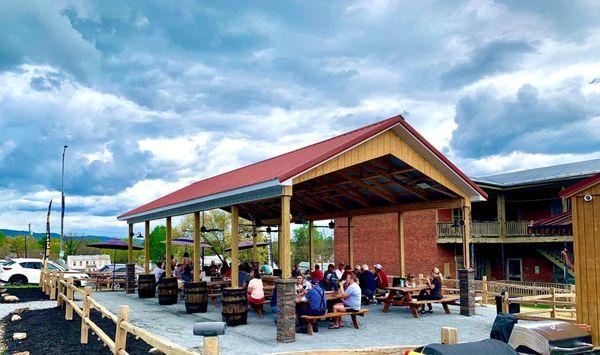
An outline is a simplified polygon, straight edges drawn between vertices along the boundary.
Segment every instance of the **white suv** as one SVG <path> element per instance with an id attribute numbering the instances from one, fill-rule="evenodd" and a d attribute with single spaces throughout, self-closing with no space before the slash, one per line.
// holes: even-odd
<path id="1" fill-rule="evenodd" d="M 41 271 L 43 267 L 43 262 L 41 259 L 29 258 L 17 258 L 8 261 L 0 267 L 0 281 L 17 284 L 25 284 L 29 283 L 34 284 L 39 284 Z M 85 286 L 87 282 L 86 280 L 89 276 L 84 273 L 70 273 L 68 277 L 74 277 L 76 286 Z M 51 261 L 48 261 L 47 266 L 48 270 L 63 272 L 67 271 L 65 268 Z"/>

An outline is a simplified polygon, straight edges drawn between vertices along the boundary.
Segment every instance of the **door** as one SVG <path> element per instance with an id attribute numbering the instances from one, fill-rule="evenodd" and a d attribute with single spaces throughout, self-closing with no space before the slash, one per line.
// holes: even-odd
<path id="1" fill-rule="evenodd" d="M 506 269 L 507 279 L 509 280 L 518 281 L 522 281 L 522 259 L 518 259 L 514 258 L 516 259 L 507 259 Z"/>

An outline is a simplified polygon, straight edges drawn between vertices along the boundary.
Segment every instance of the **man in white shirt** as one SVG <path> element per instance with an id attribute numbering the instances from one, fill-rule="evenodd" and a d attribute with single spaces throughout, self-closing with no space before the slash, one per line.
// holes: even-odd
<path id="1" fill-rule="evenodd" d="M 157 262 L 156 267 L 154 270 L 155 280 L 157 284 L 159 284 L 158 283 L 165 271 L 163 267 L 162 269 L 162 262 Z"/>
<path id="2" fill-rule="evenodd" d="M 343 263 L 339 263 L 337 269 L 336 267 L 335 273 L 337 277 L 338 280 L 342 280 L 342 277 L 344 273 L 344 265 Z"/>

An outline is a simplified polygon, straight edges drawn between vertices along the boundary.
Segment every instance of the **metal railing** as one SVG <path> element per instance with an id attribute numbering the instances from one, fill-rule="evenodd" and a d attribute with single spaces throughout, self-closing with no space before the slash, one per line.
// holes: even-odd
<path id="1" fill-rule="evenodd" d="M 501 222 L 495 221 L 474 221 L 471 225 L 471 235 L 473 238 L 484 237 L 492 238 L 501 236 L 500 230 Z M 506 221 L 504 224 L 505 237 L 525 237 L 529 236 L 536 237 L 528 234 L 529 221 Z M 437 223 L 436 230 L 438 238 L 461 238 L 461 228 L 453 227 L 453 222 L 442 222 Z"/>

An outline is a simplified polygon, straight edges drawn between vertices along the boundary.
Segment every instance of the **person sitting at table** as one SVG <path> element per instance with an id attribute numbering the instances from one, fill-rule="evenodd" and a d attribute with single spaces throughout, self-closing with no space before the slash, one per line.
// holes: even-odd
<path id="1" fill-rule="evenodd" d="M 250 279 L 249 270 L 250 270 L 247 265 L 245 263 L 239 266 L 238 275 L 238 285 L 240 285 L 245 288 L 247 287 L 251 278 Z"/>
<path id="2" fill-rule="evenodd" d="M 181 279 L 185 282 L 190 282 L 193 280 L 192 267 L 188 264 L 186 264 L 183 268 L 182 274 L 181 275 Z"/>
<path id="3" fill-rule="evenodd" d="M 213 260 L 212 259 L 209 269 L 208 276 L 217 276 L 218 272 L 218 268 L 219 269 L 215 261 Z"/>
<path id="4" fill-rule="evenodd" d="M 298 263 L 295 263 L 291 272 L 292 277 L 296 277 L 301 274 L 301 270 L 300 272 Z"/>
<path id="5" fill-rule="evenodd" d="M 375 275 L 369 270 L 368 265 L 364 264 L 362 267 L 362 275 L 361 273 L 362 278 L 360 286 L 362 294 L 365 299 L 365 303 L 368 304 L 373 301 L 373 296 L 375 295 L 376 285 Z"/>
<path id="6" fill-rule="evenodd" d="M 264 292 L 263 283 L 256 269 L 252 269 L 249 274 L 251 278 L 247 286 L 247 296 L 248 302 L 252 308 L 256 311 L 259 317 L 262 318 L 262 303 L 264 300 Z"/>
<path id="7" fill-rule="evenodd" d="M 387 293 L 389 291 L 385 288 L 389 287 L 389 285 L 387 275 L 383 269 L 382 265 L 380 264 L 375 264 L 374 267 L 375 271 L 376 287 L 376 295 L 383 295 Z"/>
<path id="8" fill-rule="evenodd" d="M 348 274 L 346 278 L 346 284 L 347 286 L 345 290 L 340 289 L 339 295 L 343 302 L 338 303 L 333 306 L 333 312 L 355 312 L 361 310 L 361 303 L 362 293 L 360 288 L 357 282 L 358 280 L 356 274 Z M 337 329 L 342 327 L 342 316 L 338 317 L 334 317 L 334 322 L 328 327 L 331 329 Z"/>
<path id="9" fill-rule="evenodd" d="M 304 276 L 300 274 L 301 275 L 296 276 L 295 293 L 297 296 L 301 293 L 306 290 L 310 290 L 311 286 L 310 282 L 304 279 Z"/>
<path id="10" fill-rule="evenodd" d="M 154 270 L 155 280 L 157 284 L 158 284 L 161 279 L 164 278 L 165 272 L 164 268 L 163 267 L 163 263 L 159 261 L 159 262 L 156 263 L 156 267 Z"/>
<path id="11" fill-rule="evenodd" d="M 223 263 L 220 271 L 222 276 L 231 278 L 231 269 L 227 261 L 223 260 Z"/>
<path id="12" fill-rule="evenodd" d="M 260 270 L 259 270 L 261 274 L 266 275 L 271 275 L 273 274 L 273 270 L 271 266 L 265 261 L 263 265 L 261 265 Z"/>
<path id="13" fill-rule="evenodd" d="M 314 279 L 311 279 L 311 287 L 302 291 L 296 298 L 296 318 L 301 332 L 305 333 L 305 323 L 302 318 L 303 315 L 310 315 L 319 316 L 324 315 L 327 311 L 327 304 L 325 292 L 320 286 L 318 280 Z M 313 332 L 318 332 L 317 322 L 313 328 Z"/>
<path id="14" fill-rule="evenodd" d="M 345 272 L 344 265 L 343 263 L 338 263 L 338 265 L 336 269 L 335 270 L 336 276 L 338 280 L 342 280 L 344 278 L 342 278 Z"/>
<path id="15" fill-rule="evenodd" d="M 310 273 L 311 278 L 317 279 L 319 283 L 323 278 L 324 276 L 322 271 L 320 270 L 320 266 L 317 264 L 315 264 L 315 270 Z"/>
<path id="16" fill-rule="evenodd" d="M 329 264 L 328 266 L 328 270 L 325 272 L 323 280 L 321 282 L 322 286 L 325 291 L 337 291 L 339 288 L 339 280 L 336 275 L 334 268 L 335 268 L 334 264 Z"/>
<path id="17" fill-rule="evenodd" d="M 430 275 L 427 279 L 427 283 L 428 289 L 425 289 L 420 292 L 418 298 L 419 301 L 424 300 L 439 300 L 443 298 L 442 293 L 442 276 L 438 268 L 434 267 Z M 427 303 L 428 309 L 427 313 L 433 313 L 432 308 L 432 303 Z M 426 313 L 425 310 L 425 304 L 423 304 L 420 313 L 422 314 Z"/>
<path id="18" fill-rule="evenodd" d="M 183 264 L 181 263 L 179 263 L 173 271 L 173 276 L 176 277 L 181 278 L 181 277 L 183 273 Z"/>

